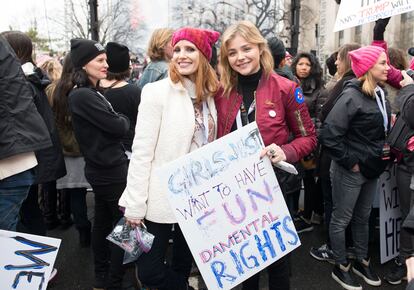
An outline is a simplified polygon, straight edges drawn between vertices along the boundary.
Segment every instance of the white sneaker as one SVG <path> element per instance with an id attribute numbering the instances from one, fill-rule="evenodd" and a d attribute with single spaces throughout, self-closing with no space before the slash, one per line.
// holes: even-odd
<path id="1" fill-rule="evenodd" d="M 55 268 L 53 268 L 51 272 L 50 276 L 48 280 L 49 283 L 56 277 L 57 273 L 57 269 Z"/>

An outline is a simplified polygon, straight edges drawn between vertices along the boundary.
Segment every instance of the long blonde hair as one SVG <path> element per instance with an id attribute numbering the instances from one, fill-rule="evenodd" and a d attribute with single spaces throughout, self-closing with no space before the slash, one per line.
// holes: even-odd
<path id="1" fill-rule="evenodd" d="M 199 103 L 207 99 L 207 97 L 213 96 L 217 91 L 219 87 L 219 82 L 216 73 L 209 63 L 205 56 L 200 52 L 199 55 L 199 64 L 196 72 L 195 73 L 195 84 L 196 102 Z M 183 77 L 178 71 L 173 61 L 169 65 L 169 76 L 173 83 L 183 82 Z"/>
<path id="2" fill-rule="evenodd" d="M 156 29 L 152 34 L 148 45 L 147 54 L 151 61 L 167 60 L 167 55 L 166 57 L 165 49 L 167 45 L 171 40 L 174 30 L 169 28 L 159 28 L 161 29 Z"/>
<path id="3" fill-rule="evenodd" d="M 220 50 L 220 66 L 221 80 L 224 90 L 224 94 L 228 96 L 233 88 L 237 86 L 238 79 L 237 78 L 237 74 L 231 67 L 228 60 L 228 48 L 229 42 L 235 38 L 238 35 L 242 37 L 250 43 L 258 45 L 259 49 L 261 53 L 260 58 L 260 63 L 264 74 L 267 78 L 273 70 L 274 62 L 266 40 L 261 34 L 257 27 L 252 22 L 245 20 L 236 23 L 227 28 L 223 34 L 222 39 L 222 44 Z"/>

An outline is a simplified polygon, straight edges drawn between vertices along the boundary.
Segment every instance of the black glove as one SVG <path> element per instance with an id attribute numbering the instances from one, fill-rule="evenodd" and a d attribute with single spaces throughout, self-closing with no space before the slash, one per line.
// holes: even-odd
<path id="1" fill-rule="evenodd" d="M 390 17 L 386 18 L 377 20 L 373 30 L 373 39 L 383 41 L 384 39 L 384 33 L 387 25 L 390 19 Z"/>

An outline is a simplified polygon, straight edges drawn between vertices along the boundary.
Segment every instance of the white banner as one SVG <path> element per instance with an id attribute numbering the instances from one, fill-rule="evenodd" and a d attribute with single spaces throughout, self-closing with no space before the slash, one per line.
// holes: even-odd
<path id="1" fill-rule="evenodd" d="M 381 262 L 382 264 L 399 255 L 400 238 L 399 240 L 402 220 L 401 219 L 400 205 L 398 189 L 396 183 L 396 165 L 394 165 L 388 169 L 380 176 L 377 187 L 379 192 L 380 212 L 380 240 Z"/>
<path id="2" fill-rule="evenodd" d="M 0 247 L 1 251 L 0 260 L 0 273 L 1 289 L 36 290 L 46 290 L 48 282 L 57 254 L 61 240 L 59 239 L 33 235 L 16 232 L 0 230 Z"/>
<path id="3" fill-rule="evenodd" d="M 158 172 L 172 208 L 176 216 L 199 269 L 209 289 L 230 289 L 282 257 L 300 245 L 300 241 L 295 229 L 269 159 L 267 157 L 260 159 L 259 154 L 264 145 L 256 123 L 252 123 L 167 165 Z"/>
<path id="4" fill-rule="evenodd" d="M 334 28 L 334 32 L 361 25 L 381 19 L 408 12 L 414 10 L 414 0 L 343 0 L 340 5 L 337 16 Z"/>

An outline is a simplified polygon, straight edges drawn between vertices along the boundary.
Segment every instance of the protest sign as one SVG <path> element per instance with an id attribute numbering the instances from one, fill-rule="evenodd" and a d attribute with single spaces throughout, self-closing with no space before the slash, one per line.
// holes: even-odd
<path id="1" fill-rule="evenodd" d="M 0 230 L 0 246 L 1 250 L 0 261 L 0 273 L 1 289 L 37 290 L 46 290 L 48 282 L 57 254 L 61 240 L 59 239 L 33 235 L 16 232 Z"/>
<path id="2" fill-rule="evenodd" d="M 334 28 L 334 32 L 346 29 L 352 27 L 375 21 L 379 19 L 385 18 L 404 13 L 414 10 L 414 0 L 364 0 L 354 1 L 348 0 L 346 1 L 341 1 L 338 12 Z"/>
<path id="3" fill-rule="evenodd" d="M 260 159 L 259 154 L 264 145 L 255 122 L 244 127 L 164 166 L 158 172 L 163 189 L 167 192 L 169 201 L 200 271 L 209 289 L 230 289 L 282 257 L 300 245 L 300 242 L 269 159 L 265 157 Z"/>
<path id="4" fill-rule="evenodd" d="M 379 194 L 380 210 L 380 241 L 381 263 L 385 263 L 395 257 L 399 254 L 399 247 L 400 241 L 399 239 L 402 221 L 401 216 L 398 189 L 396 183 L 396 165 L 391 166 L 393 167 L 387 169 L 380 177 L 377 186 Z"/>

